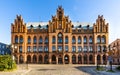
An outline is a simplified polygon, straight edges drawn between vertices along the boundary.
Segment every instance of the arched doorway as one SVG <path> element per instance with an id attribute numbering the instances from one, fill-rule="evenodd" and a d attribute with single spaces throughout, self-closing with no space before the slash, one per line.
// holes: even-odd
<path id="1" fill-rule="evenodd" d="M 92 64 L 93 64 L 93 56 L 91 54 L 89 57 L 89 63 Z"/>
<path id="2" fill-rule="evenodd" d="M 29 54 L 27 57 L 27 63 L 31 63 L 31 56 Z"/>
<path id="3" fill-rule="evenodd" d="M 19 63 L 22 64 L 23 62 L 23 56 L 21 54 L 19 57 Z"/>
<path id="4" fill-rule="evenodd" d="M 84 58 L 84 64 L 87 64 L 87 55 L 85 53 Z"/>
<path id="5" fill-rule="evenodd" d="M 33 55 L 33 63 L 37 63 L 37 59 L 36 55 Z"/>
<path id="6" fill-rule="evenodd" d="M 76 56 L 74 55 L 72 55 L 72 64 L 76 64 Z"/>
<path id="7" fill-rule="evenodd" d="M 52 55 L 52 64 L 56 64 L 56 56 L 54 55 Z"/>
<path id="8" fill-rule="evenodd" d="M 42 55 L 39 55 L 39 63 L 42 64 L 42 59 L 43 61 L 42 56 Z"/>
<path id="9" fill-rule="evenodd" d="M 48 55 L 45 55 L 44 58 L 44 63 L 47 64 L 49 63 L 48 59 Z"/>
<path id="10" fill-rule="evenodd" d="M 70 56 L 66 55 L 65 54 L 64 59 L 65 64 L 69 64 L 69 57 Z"/>
<path id="11" fill-rule="evenodd" d="M 82 64 L 82 56 L 80 55 L 78 55 L 78 64 Z"/>
<path id="12" fill-rule="evenodd" d="M 101 64 L 100 59 L 101 59 L 100 55 L 97 55 L 97 64 Z"/>
<path id="13" fill-rule="evenodd" d="M 62 64 L 63 63 L 62 60 L 62 56 L 60 54 L 58 57 L 58 64 Z"/>

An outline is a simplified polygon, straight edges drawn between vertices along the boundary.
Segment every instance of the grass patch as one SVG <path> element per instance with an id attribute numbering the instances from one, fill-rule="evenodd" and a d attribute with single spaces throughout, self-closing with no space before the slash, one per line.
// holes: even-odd
<path id="1" fill-rule="evenodd" d="M 116 71 L 112 70 L 107 70 L 107 72 L 110 72 L 114 73 Z"/>
<path id="2" fill-rule="evenodd" d="M 96 70 L 99 71 L 105 71 L 105 68 L 102 66 L 98 66 L 98 64 Z"/>
<path id="3" fill-rule="evenodd" d="M 120 71 L 120 66 L 119 66 L 117 67 L 115 68 Z"/>

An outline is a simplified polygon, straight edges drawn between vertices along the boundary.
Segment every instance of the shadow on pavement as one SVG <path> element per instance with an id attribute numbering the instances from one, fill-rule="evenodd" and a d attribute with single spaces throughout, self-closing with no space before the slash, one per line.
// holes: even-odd
<path id="1" fill-rule="evenodd" d="M 84 72 L 89 74 L 92 75 L 97 75 L 95 74 L 99 75 L 97 71 L 94 69 L 97 67 L 93 66 L 76 66 L 78 67 L 74 67 L 77 69 Z"/>
<path id="2" fill-rule="evenodd" d="M 51 71 L 52 70 L 57 70 L 55 69 L 34 69 L 37 71 L 49 71 L 47 70 Z"/>

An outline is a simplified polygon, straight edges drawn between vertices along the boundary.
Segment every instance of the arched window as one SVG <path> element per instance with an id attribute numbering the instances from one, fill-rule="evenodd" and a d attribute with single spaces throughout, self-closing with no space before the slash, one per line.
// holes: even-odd
<path id="1" fill-rule="evenodd" d="M 20 36 L 20 41 L 18 42 L 23 43 L 23 36 Z"/>
<path id="2" fill-rule="evenodd" d="M 19 57 L 19 63 L 23 63 L 23 56 L 21 54 Z"/>
<path id="3" fill-rule="evenodd" d="M 48 44 L 48 37 L 45 37 L 45 44 Z"/>
<path id="4" fill-rule="evenodd" d="M 65 55 L 64 58 L 65 64 L 68 64 L 69 62 L 69 55 Z"/>
<path id="5" fill-rule="evenodd" d="M 52 63 L 55 64 L 56 64 L 56 56 L 54 55 L 52 55 Z"/>
<path id="6" fill-rule="evenodd" d="M 49 63 L 48 59 L 48 55 L 45 55 L 44 58 L 44 63 L 47 64 Z"/>
<path id="7" fill-rule="evenodd" d="M 35 55 L 33 55 L 33 63 L 37 63 L 37 56 Z"/>
<path id="8" fill-rule="evenodd" d="M 52 39 L 52 43 L 55 44 L 56 40 L 55 36 L 53 36 Z"/>
<path id="9" fill-rule="evenodd" d="M 89 61 L 92 61 L 93 60 L 93 56 L 91 54 L 89 57 Z"/>
<path id="10" fill-rule="evenodd" d="M 73 36 L 72 39 L 72 43 L 75 44 L 76 42 L 75 36 Z"/>
<path id="11" fill-rule="evenodd" d="M 34 45 L 35 44 L 37 43 L 37 39 L 36 36 L 34 36 L 33 41 Z"/>
<path id="12" fill-rule="evenodd" d="M 16 34 L 15 39 L 15 43 L 18 43 L 18 36 Z"/>
<path id="13" fill-rule="evenodd" d="M 101 41 L 102 43 L 106 43 L 106 37 L 104 36 L 102 36 Z"/>
<path id="14" fill-rule="evenodd" d="M 31 39 L 29 35 L 28 37 L 28 44 L 32 43 L 31 42 Z"/>
<path id="15" fill-rule="evenodd" d="M 101 43 L 100 42 L 101 37 L 99 35 L 97 38 L 97 43 Z"/>
<path id="16" fill-rule="evenodd" d="M 81 37 L 79 35 L 78 40 L 78 44 L 81 44 Z"/>
<path id="17" fill-rule="evenodd" d="M 68 44 L 68 36 L 66 36 L 65 39 L 65 44 Z"/>
<path id="18" fill-rule="evenodd" d="M 82 56 L 80 55 L 78 55 L 78 64 L 81 64 L 82 62 Z"/>
<path id="19" fill-rule="evenodd" d="M 92 44 L 93 43 L 93 39 L 91 35 L 89 39 L 89 44 Z"/>
<path id="20" fill-rule="evenodd" d="M 87 38 L 88 37 L 84 36 L 84 44 L 87 44 Z"/>
<path id="21" fill-rule="evenodd" d="M 100 61 L 100 55 L 97 55 L 97 60 Z"/>
<path id="22" fill-rule="evenodd" d="M 76 64 L 76 56 L 74 55 L 72 55 L 72 63 L 75 64 Z"/>
<path id="23" fill-rule="evenodd" d="M 63 41 L 62 36 L 63 38 L 62 33 L 59 33 L 58 36 L 58 43 L 61 43 L 59 44 L 63 43 Z"/>
<path id="24" fill-rule="evenodd" d="M 43 41 L 41 35 L 39 38 L 39 44 L 42 44 Z"/>
<path id="25" fill-rule="evenodd" d="M 106 55 L 103 55 L 103 61 L 107 60 L 106 59 Z"/>
<path id="26" fill-rule="evenodd" d="M 27 57 L 27 63 L 31 63 L 31 56 L 29 54 Z"/>
<path id="27" fill-rule="evenodd" d="M 42 55 L 39 55 L 39 63 L 41 64 L 43 59 Z"/>
<path id="28" fill-rule="evenodd" d="M 84 58 L 84 64 L 87 64 L 87 55 L 85 53 Z"/>

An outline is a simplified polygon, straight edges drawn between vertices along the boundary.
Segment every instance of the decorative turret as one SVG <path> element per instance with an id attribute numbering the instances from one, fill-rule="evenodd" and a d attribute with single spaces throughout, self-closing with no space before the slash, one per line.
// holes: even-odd
<path id="1" fill-rule="evenodd" d="M 10 24 L 12 25 L 11 30 L 11 32 L 26 32 L 26 24 L 24 23 L 21 15 L 19 17 L 17 14 L 16 20 L 15 18 L 14 23 Z"/>
<path id="2" fill-rule="evenodd" d="M 95 24 L 94 22 L 94 32 L 108 32 L 108 25 L 110 24 L 106 23 L 105 22 L 105 18 L 104 20 L 103 15 L 99 16 L 101 15 L 98 15 L 98 19 L 97 19 Z"/>

